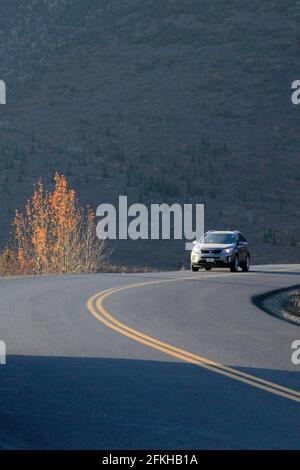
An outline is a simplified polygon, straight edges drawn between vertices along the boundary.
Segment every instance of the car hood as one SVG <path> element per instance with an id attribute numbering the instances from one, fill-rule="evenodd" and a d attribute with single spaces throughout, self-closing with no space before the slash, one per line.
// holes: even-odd
<path id="1" fill-rule="evenodd" d="M 199 243 L 195 245 L 196 250 L 197 249 L 203 249 L 207 250 L 214 249 L 219 249 L 232 248 L 235 246 L 232 244 L 203 244 Z"/>

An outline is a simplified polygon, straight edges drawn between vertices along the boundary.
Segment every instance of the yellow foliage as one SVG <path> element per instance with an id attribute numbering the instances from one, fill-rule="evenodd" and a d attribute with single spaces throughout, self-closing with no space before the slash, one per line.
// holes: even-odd
<path id="1" fill-rule="evenodd" d="M 62 273 L 91 272 L 99 270 L 104 259 L 104 243 L 99 241 L 96 237 L 95 222 L 95 215 L 89 207 L 85 211 L 77 204 L 75 190 L 69 189 L 65 176 L 56 173 L 54 177 L 54 189 L 50 193 L 44 189 L 41 179 L 36 185 L 32 197 L 26 202 L 24 214 L 16 210 L 13 223 L 14 233 L 14 249 L 9 251 L 9 260 L 13 259 L 14 271 L 18 274 L 39 274 Z M 3 263 L 2 258 L 8 259 L 4 252 L 0 259 L 0 270 Z"/>

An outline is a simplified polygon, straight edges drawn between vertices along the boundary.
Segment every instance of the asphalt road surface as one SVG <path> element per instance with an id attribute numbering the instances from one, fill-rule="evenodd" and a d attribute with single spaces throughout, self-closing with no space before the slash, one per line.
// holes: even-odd
<path id="1" fill-rule="evenodd" d="M 7 343 L 7 364 L 0 366 L 0 449 L 259 449 L 300 449 L 300 366 L 293 365 L 291 343 L 300 337 L 299 327 L 267 314 L 252 303 L 252 296 L 280 288 L 300 284 L 300 265 L 255 266 L 250 273 L 230 273 L 226 271 L 161 273 L 155 274 L 104 274 L 81 276 L 32 277 L 0 281 L 0 339 Z"/>

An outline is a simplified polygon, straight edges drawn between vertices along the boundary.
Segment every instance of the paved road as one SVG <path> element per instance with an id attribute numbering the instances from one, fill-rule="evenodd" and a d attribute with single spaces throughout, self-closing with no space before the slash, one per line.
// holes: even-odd
<path id="1" fill-rule="evenodd" d="M 0 448 L 50 449 L 179 448 L 183 449 L 300 448 L 300 367 L 291 363 L 291 342 L 300 338 L 300 327 L 285 322 L 258 309 L 251 301 L 252 296 L 279 288 L 300 284 L 300 265 L 288 266 L 254 267 L 251 273 L 231 273 L 218 271 L 195 273 L 185 272 L 129 275 L 105 274 L 82 276 L 28 278 L 0 281 L 0 306 L 1 310 L 0 337 L 7 345 L 7 364 L 0 367 Z"/>

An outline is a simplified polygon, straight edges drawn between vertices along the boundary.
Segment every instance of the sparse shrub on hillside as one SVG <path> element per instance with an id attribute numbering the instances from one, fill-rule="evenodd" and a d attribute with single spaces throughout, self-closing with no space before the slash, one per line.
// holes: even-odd
<path id="1" fill-rule="evenodd" d="M 46 191 L 41 181 L 36 185 L 33 195 L 27 202 L 24 213 L 16 211 L 13 223 L 14 237 L 11 249 L 5 249 L 0 258 L 0 273 L 4 276 L 15 274 L 19 275 L 34 274 L 90 273 L 100 270 L 106 258 L 104 242 L 98 240 L 96 236 L 95 221 L 95 215 L 89 207 L 82 209 L 77 202 L 75 192 L 69 188 L 65 177 L 56 173 L 54 177 L 55 186 L 52 192 Z"/>

